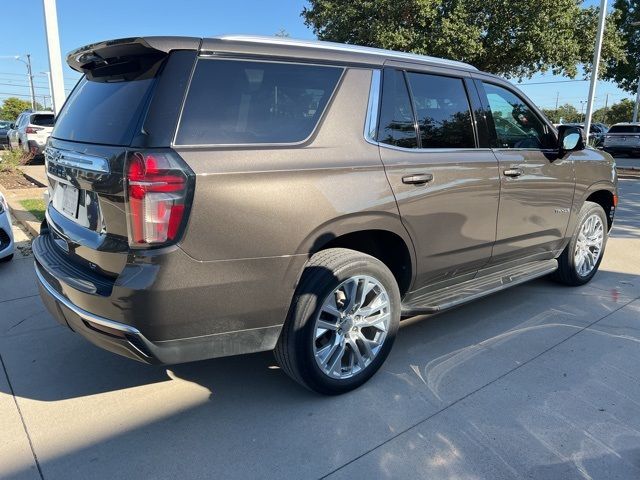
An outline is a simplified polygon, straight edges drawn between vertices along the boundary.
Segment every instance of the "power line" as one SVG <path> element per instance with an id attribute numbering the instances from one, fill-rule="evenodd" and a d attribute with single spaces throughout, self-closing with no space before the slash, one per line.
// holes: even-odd
<path id="1" fill-rule="evenodd" d="M 8 83 L 4 83 L 0 82 L 0 85 L 21 88 L 30 88 L 29 85 L 23 85 Z M 34 89 L 39 89 L 43 90 L 48 91 L 48 86 L 38 86 L 34 85 Z M 71 90 L 72 89 L 66 88 L 65 87 L 65 91 L 70 92 Z"/>
<path id="2" fill-rule="evenodd" d="M 25 77 L 28 75 L 26 74 L 17 73 L 11 72 L 0 72 L 0 75 L 7 75 Z M 63 81 L 73 83 L 77 83 L 77 79 L 67 78 L 66 77 Z M 36 74 L 35 72 L 34 76 L 38 76 L 37 72 Z"/>

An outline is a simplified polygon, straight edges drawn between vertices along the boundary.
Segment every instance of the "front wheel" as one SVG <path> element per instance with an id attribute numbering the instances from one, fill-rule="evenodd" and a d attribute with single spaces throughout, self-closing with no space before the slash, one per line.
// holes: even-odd
<path id="1" fill-rule="evenodd" d="M 399 325 L 401 305 L 399 288 L 393 274 L 382 262 L 371 256 L 352 250 L 336 248 L 322 251 L 314 255 L 307 264 L 293 299 L 289 314 L 275 350 L 276 359 L 283 370 L 293 379 L 302 385 L 319 393 L 333 395 L 349 391 L 363 384 L 378 370 L 390 352 Z"/>
<path id="2" fill-rule="evenodd" d="M 607 240 L 607 218 L 603 209 L 598 203 L 586 201 L 579 214 L 576 230 L 571 240 L 561 255 L 558 259 L 558 269 L 555 274 L 555 278 L 562 283 L 572 286 L 584 285 L 590 281 L 596 273 L 602 260 Z"/>

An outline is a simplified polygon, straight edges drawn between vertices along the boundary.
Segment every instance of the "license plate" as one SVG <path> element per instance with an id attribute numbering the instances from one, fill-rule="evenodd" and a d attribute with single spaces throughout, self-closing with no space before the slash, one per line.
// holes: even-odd
<path id="1" fill-rule="evenodd" d="M 64 213 L 74 218 L 76 217 L 78 202 L 79 195 L 79 191 L 77 188 L 67 185 L 64 190 L 63 197 L 63 202 L 62 209 Z"/>

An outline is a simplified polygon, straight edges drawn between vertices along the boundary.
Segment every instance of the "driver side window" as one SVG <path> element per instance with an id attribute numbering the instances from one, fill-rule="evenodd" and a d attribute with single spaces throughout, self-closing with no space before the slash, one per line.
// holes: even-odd
<path id="1" fill-rule="evenodd" d="M 539 149 L 550 148 L 550 140 L 547 127 L 533 111 L 517 96 L 508 90 L 489 83 L 483 83 L 486 92 L 497 136 L 498 148 L 512 148 Z"/>

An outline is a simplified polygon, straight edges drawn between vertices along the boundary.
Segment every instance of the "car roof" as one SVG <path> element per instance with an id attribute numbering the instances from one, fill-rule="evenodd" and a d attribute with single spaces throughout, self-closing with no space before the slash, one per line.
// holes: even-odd
<path id="1" fill-rule="evenodd" d="M 174 50 L 198 50 L 202 55 L 225 54 L 258 55 L 299 59 L 375 65 L 382 65 L 389 60 L 398 60 L 472 71 L 478 71 L 472 65 L 459 61 L 369 47 L 313 40 L 301 40 L 289 38 L 246 35 L 223 35 L 207 38 L 183 37 L 136 37 L 110 40 L 81 47 L 69 53 L 66 61 L 74 70 L 83 71 L 90 70 L 95 65 L 107 63 L 107 59 L 140 54 L 151 51 L 167 53 Z"/>

